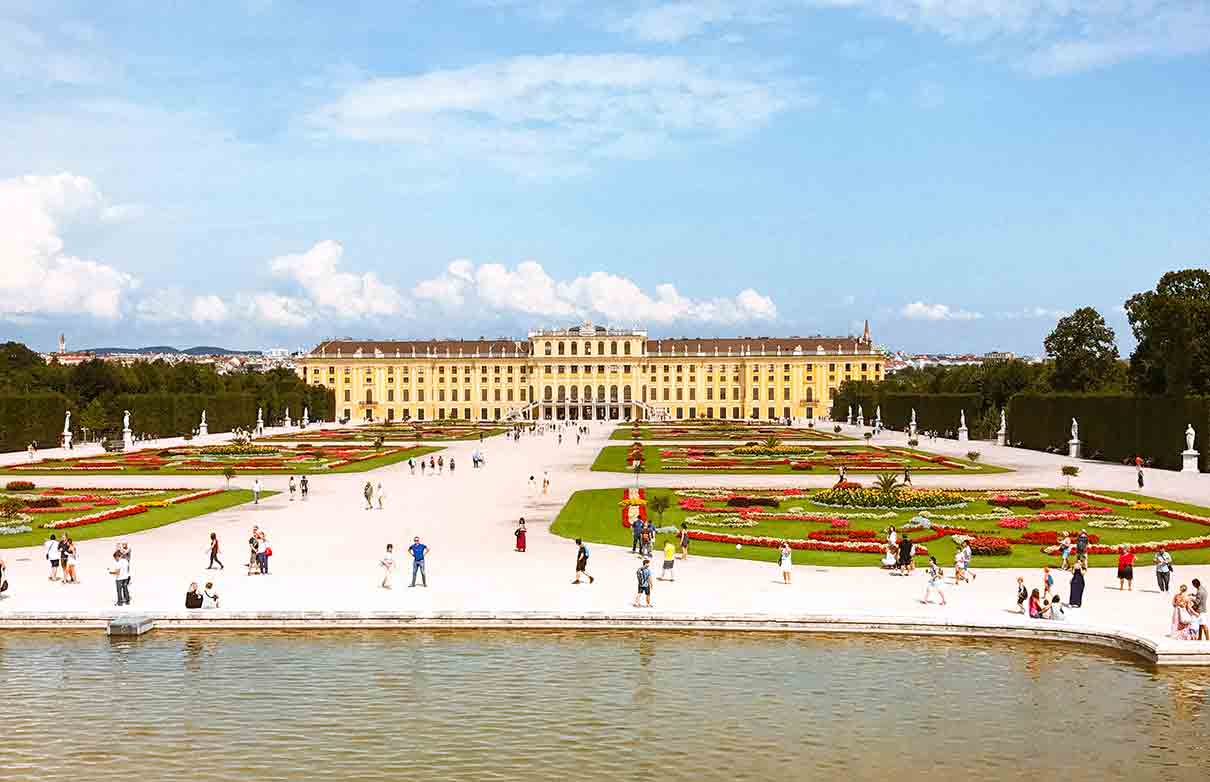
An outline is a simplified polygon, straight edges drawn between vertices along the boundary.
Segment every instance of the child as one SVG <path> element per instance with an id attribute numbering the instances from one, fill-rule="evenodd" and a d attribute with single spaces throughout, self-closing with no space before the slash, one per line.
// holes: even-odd
<path id="1" fill-rule="evenodd" d="M 379 563 L 384 572 L 383 579 L 380 586 L 385 589 L 391 589 L 393 573 L 398 568 L 393 553 L 393 544 L 387 544 L 385 556 Z"/>
<path id="2" fill-rule="evenodd" d="M 930 562 L 928 570 L 928 579 L 924 596 L 921 602 L 931 604 L 931 593 L 935 590 L 940 597 L 942 606 L 946 606 L 946 599 L 944 593 L 941 588 L 941 584 L 943 577 L 943 571 L 939 566 L 936 560 L 935 556 L 930 556 Z"/>
<path id="3" fill-rule="evenodd" d="M 1050 571 L 1048 566 L 1044 566 L 1043 570 L 1044 584 L 1043 598 L 1049 598 L 1054 584 L 1054 578 Z"/>
<path id="4" fill-rule="evenodd" d="M 1025 586 L 1023 577 L 1017 577 L 1017 598 L 1018 612 L 1024 614 L 1025 612 L 1025 603 L 1029 596 L 1029 593 Z"/>

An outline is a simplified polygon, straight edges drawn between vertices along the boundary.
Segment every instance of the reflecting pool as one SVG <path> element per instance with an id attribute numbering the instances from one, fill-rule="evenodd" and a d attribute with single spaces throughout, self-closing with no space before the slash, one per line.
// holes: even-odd
<path id="1" fill-rule="evenodd" d="M 111 640 L 98 633 L 0 633 L 0 779 L 42 780 L 567 780 L 890 780 L 905 774 L 950 782 L 978 779 L 1203 780 L 1210 771 L 1209 670 L 1152 670 L 1124 656 L 1063 644 L 887 637 L 610 632 L 158 632 L 139 639 Z"/>

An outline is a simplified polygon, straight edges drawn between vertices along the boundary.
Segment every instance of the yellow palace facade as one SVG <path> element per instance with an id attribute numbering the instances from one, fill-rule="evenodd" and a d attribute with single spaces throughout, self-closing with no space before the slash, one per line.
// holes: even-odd
<path id="1" fill-rule="evenodd" d="M 649 340 L 641 329 L 614 329 L 588 323 L 564 329 L 531 331 L 526 339 L 395 341 L 327 340 L 297 360 L 297 371 L 306 382 L 334 390 L 338 417 L 362 420 L 607 420 L 764 419 L 813 418 L 826 415 L 838 385 L 845 380 L 882 380 L 885 357 L 874 349 L 867 325 L 861 337 L 759 337 Z"/>

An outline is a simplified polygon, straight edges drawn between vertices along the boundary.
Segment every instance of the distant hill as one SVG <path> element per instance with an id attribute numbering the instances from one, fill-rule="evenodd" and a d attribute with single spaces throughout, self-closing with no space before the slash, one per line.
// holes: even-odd
<path id="1" fill-rule="evenodd" d="M 216 355 L 261 355 L 261 351 L 249 350 L 234 350 L 212 346 L 197 346 L 184 349 L 179 349 L 169 346 L 152 346 L 139 348 L 103 347 L 86 350 L 99 356 L 121 354 L 141 355 L 158 354 Z"/>

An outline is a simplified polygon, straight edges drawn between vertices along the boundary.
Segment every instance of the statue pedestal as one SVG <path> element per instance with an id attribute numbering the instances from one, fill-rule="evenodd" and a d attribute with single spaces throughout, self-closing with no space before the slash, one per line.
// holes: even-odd
<path id="1" fill-rule="evenodd" d="M 908 433 L 909 439 L 915 439 L 917 436 L 917 429 L 915 424 L 911 424 L 908 429 Z"/>
<path id="2" fill-rule="evenodd" d="M 132 432 L 129 428 L 125 428 L 122 433 L 124 449 L 128 450 L 133 449 L 134 445 Z"/>
<path id="3" fill-rule="evenodd" d="M 1189 449 L 1181 452 L 1182 460 L 1182 473 L 1199 473 L 1198 461 L 1200 453 L 1195 450 Z"/>
<path id="4" fill-rule="evenodd" d="M 308 427 L 310 422 L 308 417 L 304 417 L 301 423 L 302 428 L 304 428 L 304 429 Z"/>
<path id="5" fill-rule="evenodd" d="M 998 446 L 1006 446 L 1006 432 L 1004 431 L 997 432 L 997 437 L 996 442 Z"/>
<path id="6" fill-rule="evenodd" d="M 285 418 L 284 421 L 284 425 L 287 429 L 292 427 L 292 422 L 288 414 Z"/>
<path id="7" fill-rule="evenodd" d="M 208 424 L 201 424 L 199 428 L 198 435 L 201 436 L 206 436 L 209 434 L 208 429 Z"/>
<path id="8" fill-rule="evenodd" d="M 263 421 L 258 421 L 255 431 L 257 436 L 264 436 L 264 426 Z"/>
<path id="9" fill-rule="evenodd" d="M 1081 442 L 1077 439 L 1073 439 L 1068 442 L 1069 452 L 1069 457 L 1075 459 L 1081 458 Z"/>
<path id="10" fill-rule="evenodd" d="M 958 433 L 958 442 L 966 442 L 969 440 L 968 433 L 968 428 L 964 426 L 959 428 Z"/>
<path id="11" fill-rule="evenodd" d="M 857 427 L 861 428 L 864 427 L 864 419 L 861 415 L 857 419 L 857 424 L 856 422 Z"/>
<path id="12" fill-rule="evenodd" d="M 70 431 L 66 431 L 62 433 L 61 440 L 62 447 L 69 450 L 72 446 L 73 435 Z"/>

